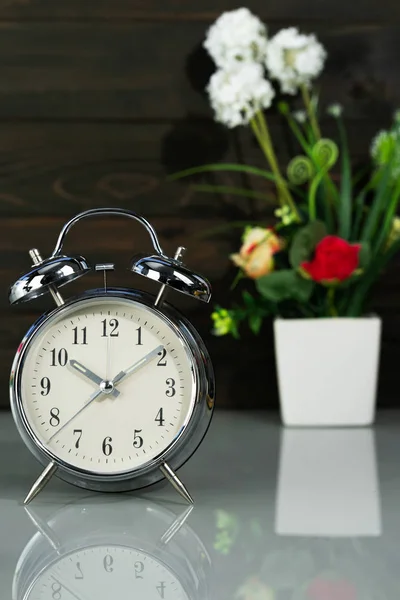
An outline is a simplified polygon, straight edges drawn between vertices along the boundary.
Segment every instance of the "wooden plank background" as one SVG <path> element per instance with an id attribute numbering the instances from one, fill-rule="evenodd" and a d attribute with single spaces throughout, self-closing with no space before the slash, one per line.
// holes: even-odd
<path id="1" fill-rule="evenodd" d="M 7 304 L 7 287 L 30 266 L 26 250 L 38 245 L 44 254 L 50 252 L 62 223 L 80 210 L 98 206 L 119 206 L 134 209 L 150 218 L 159 232 L 163 246 L 172 253 L 178 244 L 188 245 L 187 263 L 211 278 L 215 302 L 226 305 L 234 272 L 226 257 L 237 246 L 237 235 L 211 232 L 231 221 L 255 218 L 264 210 L 258 203 L 193 193 L 189 183 L 169 183 L 165 176 L 183 167 L 219 160 L 261 160 L 247 130 L 228 132 L 214 124 L 203 90 L 213 66 L 201 48 L 205 30 L 221 11 L 237 7 L 231 0 L 201 1 L 159 0 L 0 0 L 0 238 L 2 289 L 0 296 L 0 406 L 8 407 L 7 379 L 12 357 L 25 330 L 50 303 L 45 298 L 10 310 Z M 400 104 L 400 6 L 397 0 L 386 0 L 383 5 L 373 0 L 322 2 L 318 0 L 252 0 L 246 5 L 265 19 L 271 33 L 283 26 L 298 25 L 305 31 L 316 32 L 328 49 L 330 59 L 322 79 L 322 102 L 337 101 L 344 103 L 353 155 L 360 161 L 366 156 L 373 133 L 388 124 L 391 114 Z M 207 341 L 216 368 L 219 406 L 241 408 L 278 406 L 271 330 L 268 325 L 259 339 L 245 333 L 240 344 L 210 336 L 209 308 L 178 296 L 175 303 L 191 318 Z M 71 235 L 67 246 L 73 252 L 80 252 L 92 261 L 114 260 L 121 269 L 113 275 L 115 285 L 142 285 L 127 272 L 130 255 L 147 247 L 147 239 L 139 227 L 119 221 L 81 224 Z M 381 369 L 380 406 L 397 406 L 397 355 L 400 345 L 400 260 L 389 269 L 377 290 L 374 307 L 384 318 L 384 339 Z M 271 116 L 271 125 L 282 159 L 288 150 L 279 118 Z M 68 287 L 71 294 L 99 283 L 92 275 Z M 222 176 L 219 181 L 232 184 L 231 176 Z M 327 121 L 325 131 L 332 133 L 332 124 Z"/>

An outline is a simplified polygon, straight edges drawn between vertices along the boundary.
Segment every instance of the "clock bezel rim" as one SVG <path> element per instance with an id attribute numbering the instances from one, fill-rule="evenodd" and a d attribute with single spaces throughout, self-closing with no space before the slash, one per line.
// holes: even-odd
<path id="1" fill-rule="evenodd" d="M 54 462 L 58 468 L 56 474 L 60 479 L 89 490 L 111 492 L 136 490 L 153 484 L 165 479 L 159 468 L 166 461 L 174 470 L 181 467 L 194 453 L 205 436 L 212 418 L 214 403 L 214 376 L 209 356 L 203 341 L 194 326 L 178 311 L 166 302 L 160 308 L 154 306 L 155 296 L 140 290 L 121 288 L 101 288 L 86 291 L 67 300 L 62 306 L 50 309 L 41 315 L 29 329 L 20 344 L 13 362 L 10 380 L 10 400 L 12 413 L 19 433 L 25 444 L 34 456 L 45 466 L 50 462 Z M 111 299 L 113 298 L 126 300 L 143 305 L 145 309 L 149 309 L 165 322 L 183 343 L 192 366 L 192 386 L 191 408 L 181 430 L 161 453 L 140 467 L 117 473 L 99 473 L 73 466 L 48 450 L 33 431 L 23 406 L 21 390 L 21 378 L 28 349 L 35 338 L 51 319 L 73 306 L 92 299 Z"/>

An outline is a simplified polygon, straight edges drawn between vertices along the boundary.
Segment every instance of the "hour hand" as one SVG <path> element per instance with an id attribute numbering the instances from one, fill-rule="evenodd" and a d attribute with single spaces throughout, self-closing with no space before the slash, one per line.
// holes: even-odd
<path id="1" fill-rule="evenodd" d="M 86 367 L 81 363 L 73 359 L 69 361 L 69 365 L 80 374 L 95 384 L 99 386 L 103 383 L 103 379 Z M 109 394 L 115 397 L 119 397 L 120 393 L 117 389 L 113 389 L 113 391 Z"/>

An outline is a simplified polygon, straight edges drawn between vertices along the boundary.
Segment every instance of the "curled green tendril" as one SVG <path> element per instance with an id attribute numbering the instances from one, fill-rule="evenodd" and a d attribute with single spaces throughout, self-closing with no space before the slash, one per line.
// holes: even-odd
<path id="1" fill-rule="evenodd" d="M 312 162 L 307 156 L 299 155 L 292 159 L 289 164 L 287 168 L 287 175 L 290 182 L 295 185 L 301 185 L 309 181 L 313 177 L 314 173 L 314 168 Z"/>
<path id="2" fill-rule="evenodd" d="M 339 149 L 337 145 L 333 140 L 326 138 L 322 138 L 315 144 L 312 150 L 312 157 L 316 165 L 326 173 L 334 166 L 338 159 L 339 155 Z"/>
<path id="3" fill-rule="evenodd" d="M 317 217 L 316 212 L 316 197 L 318 188 L 322 181 L 329 171 L 335 164 L 339 155 L 339 150 L 337 145 L 331 139 L 320 139 L 315 145 L 312 150 L 312 155 L 317 167 L 317 171 L 310 185 L 309 192 L 309 214 L 311 219 L 315 219 Z"/>

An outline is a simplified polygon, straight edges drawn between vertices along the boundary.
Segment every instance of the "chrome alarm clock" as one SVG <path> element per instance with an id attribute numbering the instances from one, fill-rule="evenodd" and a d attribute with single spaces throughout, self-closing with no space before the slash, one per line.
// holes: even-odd
<path id="1" fill-rule="evenodd" d="M 164 300 L 168 289 L 172 289 L 205 302 L 210 301 L 211 289 L 207 280 L 187 268 L 181 261 L 185 248 L 179 247 L 173 259 L 165 255 L 155 231 L 147 220 L 132 211 L 102 208 L 85 211 L 67 222 L 61 231 L 52 255 L 44 260 L 37 249 L 30 250 L 33 267 L 10 288 L 10 304 L 28 301 L 49 292 L 57 306 L 40 317 L 29 330 L 19 346 L 12 368 L 10 385 L 11 407 L 17 427 L 26 445 L 45 467 L 24 501 L 27 505 L 55 474 L 66 481 L 84 488 L 99 491 L 125 491 L 145 487 L 166 478 L 188 502 L 194 501 L 175 471 L 193 454 L 207 431 L 214 408 L 214 376 L 209 356 L 202 340 L 192 324 Z M 112 263 L 91 266 L 83 256 L 66 256 L 62 251 L 65 238 L 70 228 L 84 218 L 120 216 L 136 220 L 148 230 L 155 252 L 150 256 L 135 256 L 130 270 L 161 284 L 156 297 L 134 289 L 107 288 L 107 271 L 113 269 Z M 79 277 L 90 274 L 94 270 L 104 270 L 104 286 L 65 300 L 58 289 Z"/>

